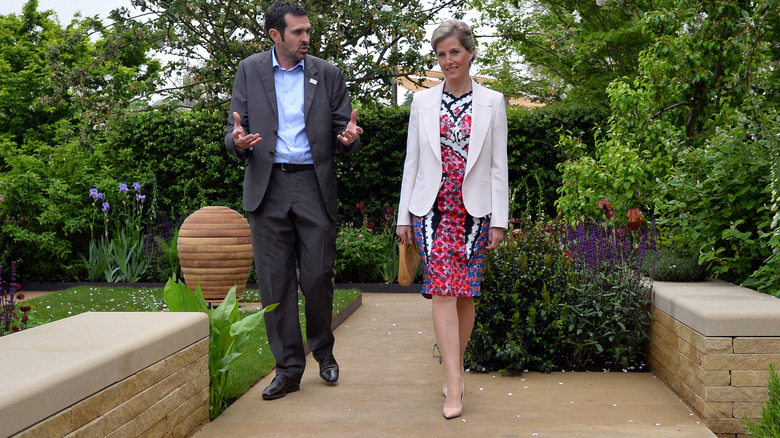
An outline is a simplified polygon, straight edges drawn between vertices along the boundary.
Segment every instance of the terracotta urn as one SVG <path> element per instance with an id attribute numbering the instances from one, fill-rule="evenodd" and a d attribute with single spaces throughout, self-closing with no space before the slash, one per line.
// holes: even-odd
<path id="1" fill-rule="evenodd" d="M 239 299 L 246 286 L 253 260 L 250 226 L 244 216 L 232 209 L 220 206 L 207 206 L 196 211 L 185 220 L 180 228 L 177 246 L 180 263 L 185 282 L 189 289 L 194 290 L 198 281 L 207 303 L 220 303 L 232 287 L 236 285 L 236 295 Z"/>

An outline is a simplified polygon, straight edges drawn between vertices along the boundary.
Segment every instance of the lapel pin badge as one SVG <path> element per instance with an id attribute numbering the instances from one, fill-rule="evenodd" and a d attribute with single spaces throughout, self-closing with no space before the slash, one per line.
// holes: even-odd
<path id="1" fill-rule="evenodd" d="M 317 80 L 313 78 L 310 78 L 309 81 L 311 84 L 315 85 L 317 84 Z"/>

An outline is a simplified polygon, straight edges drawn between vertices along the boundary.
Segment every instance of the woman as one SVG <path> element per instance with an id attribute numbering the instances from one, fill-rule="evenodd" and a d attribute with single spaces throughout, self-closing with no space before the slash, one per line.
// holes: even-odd
<path id="1" fill-rule="evenodd" d="M 505 101 L 501 94 L 482 87 L 470 77 L 469 70 L 476 54 L 474 38 L 468 24 L 451 19 L 443 22 L 433 33 L 432 45 L 445 79 L 441 85 L 416 93 L 411 107 L 406 156 L 400 197 L 397 234 L 408 241 L 415 237 L 420 253 L 423 271 L 423 295 L 432 298 L 432 307 L 434 330 L 446 370 L 446 381 L 442 390 L 446 398 L 442 413 L 448 420 L 462 414 L 464 386 L 463 373 L 463 357 L 474 323 L 474 298 L 480 295 L 481 270 L 486 250 L 496 248 L 503 237 L 508 221 L 507 121 Z"/>

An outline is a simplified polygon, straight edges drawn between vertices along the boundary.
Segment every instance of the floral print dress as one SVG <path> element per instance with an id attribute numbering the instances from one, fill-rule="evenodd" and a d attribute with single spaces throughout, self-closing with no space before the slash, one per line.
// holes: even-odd
<path id="1" fill-rule="evenodd" d="M 442 165 L 442 181 L 436 201 L 431 211 L 423 217 L 414 217 L 414 230 L 422 261 L 423 279 L 422 295 L 429 299 L 433 295 L 444 295 L 462 297 L 475 297 L 480 295 L 480 286 L 490 221 L 489 217 L 476 218 L 468 214 L 463 201 L 462 187 L 466 166 L 471 129 L 472 92 L 467 93 L 457 98 L 444 90 L 440 111 L 440 134 Z"/>

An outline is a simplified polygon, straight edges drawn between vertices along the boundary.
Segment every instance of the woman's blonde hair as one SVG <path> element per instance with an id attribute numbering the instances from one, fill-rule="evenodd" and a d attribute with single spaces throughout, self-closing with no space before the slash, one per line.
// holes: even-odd
<path id="1" fill-rule="evenodd" d="M 470 65 L 476 57 L 476 44 L 470 27 L 465 22 L 454 19 L 447 19 L 440 24 L 433 33 L 431 42 L 434 52 L 436 52 L 436 47 L 441 41 L 450 37 L 455 36 L 463 47 L 468 51 L 473 51 L 472 59 L 470 61 Z"/>

